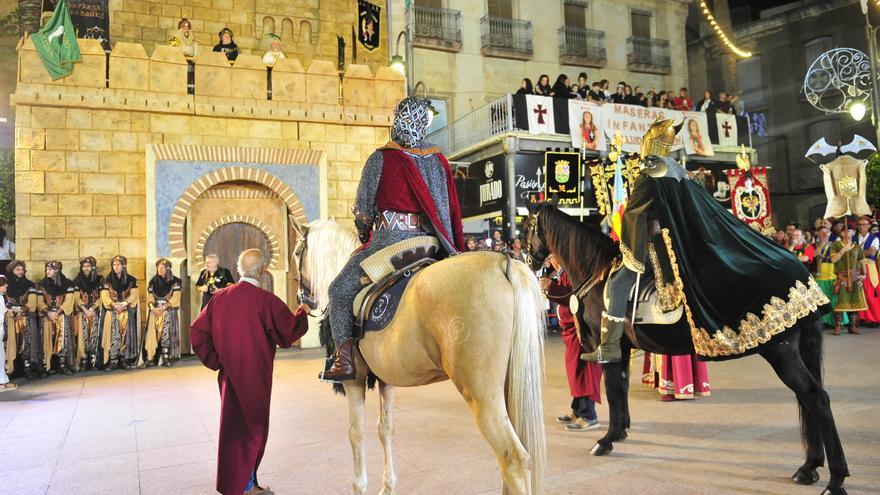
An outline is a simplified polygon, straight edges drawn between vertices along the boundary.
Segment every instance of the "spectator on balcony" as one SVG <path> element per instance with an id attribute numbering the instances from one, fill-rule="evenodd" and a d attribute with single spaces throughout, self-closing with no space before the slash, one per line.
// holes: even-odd
<path id="1" fill-rule="evenodd" d="M 551 96 L 558 98 L 569 99 L 573 98 L 570 87 L 571 86 L 570 81 L 566 74 L 559 74 L 559 75 L 551 90 Z"/>
<path id="2" fill-rule="evenodd" d="M 645 106 L 648 108 L 656 108 L 658 100 L 656 96 L 646 96 L 645 99 Z"/>
<path id="3" fill-rule="evenodd" d="M 738 98 L 724 91 L 720 91 L 718 101 L 716 105 L 717 111 L 722 113 L 733 114 L 735 113 L 734 103 Z"/>
<path id="4" fill-rule="evenodd" d="M 616 91 L 610 98 L 610 102 L 620 104 L 624 103 L 625 95 L 625 86 L 627 85 L 622 81 L 617 84 Z"/>
<path id="5" fill-rule="evenodd" d="M 591 89 L 587 92 L 587 99 L 592 102 L 601 104 L 605 102 L 605 97 L 603 92 L 601 88 L 601 82 L 594 82 Z"/>
<path id="6" fill-rule="evenodd" d="M 579 85 L 577 84 L 573 84 L 570 89 L 571 95 L 571 99 L 582 100 L 584 99 L 581 94 Z"/>
<path id="7" fill-rule="evenodd" d="M 696 111 L 710 113 L 715 113 L 717 110 L 716 104 L 713 98 L 713 94 L 710 90 L 706 89 L 703 94 L 703 99 L 698 102 L 696 106 Z"/>
<path id="8" fill-rule="evenodd" d="M 691 111 L 694 107 L 693 100 L 689 97 L 687 88 L 683 87 L 680 89 L 679 96 L 674 100 L 675 105 L 675 109 L 683 111 Z"/>
<path id="9" fill-rule="evenodd" d="M 551 96 L 552 89 L 549 83 L 549 76 L 543 73 L 538 80 L 538 84 L 534 88 L 534 94 L 544 96 Z"/>
<path id="10" fill-rule="evenodd" d="M 269 65 L 275 65 L 279 60 L 287 58 L 281 50 L 281 38 L 277 35 L 273 33 L 268 33 L 267 37 L 270 41 L 270 49 L 264 55 L 262 59 L 263 63 Z"/>
<path id="11" fill-rule="evenodd" d="M 535 89 L 532 84 L 531 80 L 528 78 L 524 78 L 521 82 L 521 87 L 517 90 L 516 94 L 520 95 L 523 94 L 535 94 Z"/>
<path id="12" fill-rule="evenodd" d="M 191 22 L 186 18 L 181 18 L 178 23 L 178 30 L 176 36 L 171 38 L 169 41 L 169 45 L 179 47 L 183 53 L 184 56 L 188 58 L 195 58 L 199 52 L 199 46 L 193 35 Z"/>
<path id="13" fill-rule="evenodd" d="M 660 108 L 668 108 L 668 96 L 667 91 L 663 90 L 661 90 L 657 95 L 657 104 L 656 106 Z"/>
<path id="14" fill-rule="evenodd" d="M 219 33 L 220 42 L 214 46 L 213 51 L 216 52 L 220 52 L 224 53 L 229 61 L 235 61 L 239 54 L 239 49 L 233 39 L 233 32 L 228 28 L 223 28 Z"/>
<path id="15" fill-rule="evenodd" d="M 600 83 L 604 101 L 606 101 L 610 100 L 611 96 L 612 96 L 609 89 L 609 82 L 606 78 L 600 81 Z"/>
<path id="16" fill-rule="evenodd" d="M 578 81 L 577 84 L 578 90 L 577 92 L 582 99 L 587 99 L 590 85 L 588 81 L 586 72 L 581 72 L 578 77 Z"/>
<path id="17" fill-rule="evenodd" d="M 638 100 L 635 95 L 631 86 L 629 85 L 625 85 L 624 90 L 624 104 L 636 105 L 638 104 Z"/>

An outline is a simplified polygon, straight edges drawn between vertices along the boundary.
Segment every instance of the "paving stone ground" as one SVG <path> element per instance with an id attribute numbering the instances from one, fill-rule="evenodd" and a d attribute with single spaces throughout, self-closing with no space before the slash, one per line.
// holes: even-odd
<path id="1" fill-rule="evenodd" d="M 85 373 L 24 383 L 19 391 L 0 394 L 0 494 L 213 494 L 220 403 L 214 374 L 189 357 L 173 368 Z M 709 365 L 713 396 L 695 401 L 664 403 L 654 392 L 641 387 L 639 373 L 634 373 L 631 400 L 633 424 L 629 439 L 607 457 L 597 458 L 586 454 L 601 432 L 572 433 L 563 431 L 553 418 L 566 410 L 570 401 L 562 363 L 563 350 L 559 337 L 550 336 L 547 348 L 547 381 L 544 394 L 549 458 L 546 494 L 819 494 L 822 488 L 794 486 L 787 478 L 803 460 L 794 399 L 759 356 Z M 347 434 L 347 412 L 345 401 L 315 379 L 322 357 L 319 350 L 280 351 L 276 361 L 269 443 L 260 472 L 261 483 L 270 485 L 278 494 L 350 494 L 351 459 Z M 498 494 L 501 487 L 495 458 L 479 434 L 462 399 L 449 382 L 398 391 L 395 446 L 400 494 Z M 850 494 L 880 493 L 880 432 L 878 428 L 880 331 L 863 328 L 863 336 L 826 336 L 826 382 L 852 473 L 847 485 Z M 378 414 L 378 397 L 372 392 L 368 397 L 368 465 L 371 494 L 381 489 L 382 457 L 374 427 Z M 598 407 L 600 421 L 607 419 L 607 404 Z"/>

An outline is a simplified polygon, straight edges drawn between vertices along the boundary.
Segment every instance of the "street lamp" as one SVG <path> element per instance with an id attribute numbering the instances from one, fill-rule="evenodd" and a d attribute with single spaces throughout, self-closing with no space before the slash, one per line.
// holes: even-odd
<path id="1" fill-rule="evenodd" d="M 867 110 L 863 101 L 856 100 L 851 102 L 849 106 L 848 111 L 852 118 L 857 121 L 861 121 L 865 115 Z"/>

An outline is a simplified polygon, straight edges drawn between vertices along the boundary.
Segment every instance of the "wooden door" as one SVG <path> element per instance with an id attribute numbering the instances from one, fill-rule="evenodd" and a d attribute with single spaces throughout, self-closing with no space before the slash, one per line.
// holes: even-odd
<path id="1" fill-rule="evenodd" d="M 229 223 L 218 228 L 210 235 L 205 244 L 204 256 L 211 254 L 218 254 L 220 266 L 228 268 L 232 272 L 236 283 L 239 278 L 236 267 L 238 258 L 241 252 L 247 249 L 255 248 L 262 251 L 267 263 L 271 258 L 271 248 L 269 240 L 265 233 L 256 227 L 246 223 Z M 260 286 L 268 291 L 273 292 L 273 277 L 267 270 L 260 279 Z"/>

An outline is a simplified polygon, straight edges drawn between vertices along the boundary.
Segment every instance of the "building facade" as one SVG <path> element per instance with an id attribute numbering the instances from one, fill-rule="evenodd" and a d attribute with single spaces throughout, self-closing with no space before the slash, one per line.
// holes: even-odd
<path id="1" fill-rule="evenodd" d="M 773 208 L 777 224 L 795 221 L 803 225 L 810 224 L 824 213 L 826 200 L 819 166 L 804 157 L 810 146 L 823 136 L 832 146 L 842 139 L 846 144 L 855 133 L 875 142 L 876 132 L 870 123 L 870 113 L 859 123 L 846 113 L 825 113 L 815 108 L 807 101 L 804 91 L 804 80 L 809 68 L 821 54 L 833 48 L 854 48 L 868 54 L 864 18 L 857 0 L 831 0 L 823 2 L 798 1 L 758 10 L 731 5 L 730 16 L 735 44 L 752 52 L 752 57 L 737 60 L 731 74 L 726 77 L 725 64 L 733 55 L 720 47 L 714 31 L 707 29 L 699 11 L 692 8 L 688 24 L 693 35 L 689 43 L 690 86 L 695 90 L 710 89 L 716 92 L 723 90 L 739 95 L 739 108 L 750 115 L 753 143 L 758 153 L 758 165 L 771 167 L 770 180 Z"/>
<path id="2" fill-rule="evenodd" d="M 588 82 L 609 79 L 612 91 L 619 80 L 644 90 L 677 90 L 688 81 L 687 55 L 684 31 L 688 1 L 670 0 L 616 2 L 612 0 L 563 0 L 541 1 L 515 0 L 414 0 L 414 84 L 422 82 L 426 93 L 442 111 L 436 127 L 440 127 L 504 95 L 517 91 L 522 79 L 528 77 L 535 83 L 541 74 L 548 74 L 552 85 L 558 74 L 565 73 L 574 84 L 581 71 L 588 73 Z M 391 28 L 388 34 L 394 39 L 406 26 L 405 0 L 391 0 Z M 391 45 L 389 53 L 406 56 L 402 39 L 397 47 Z"/>

